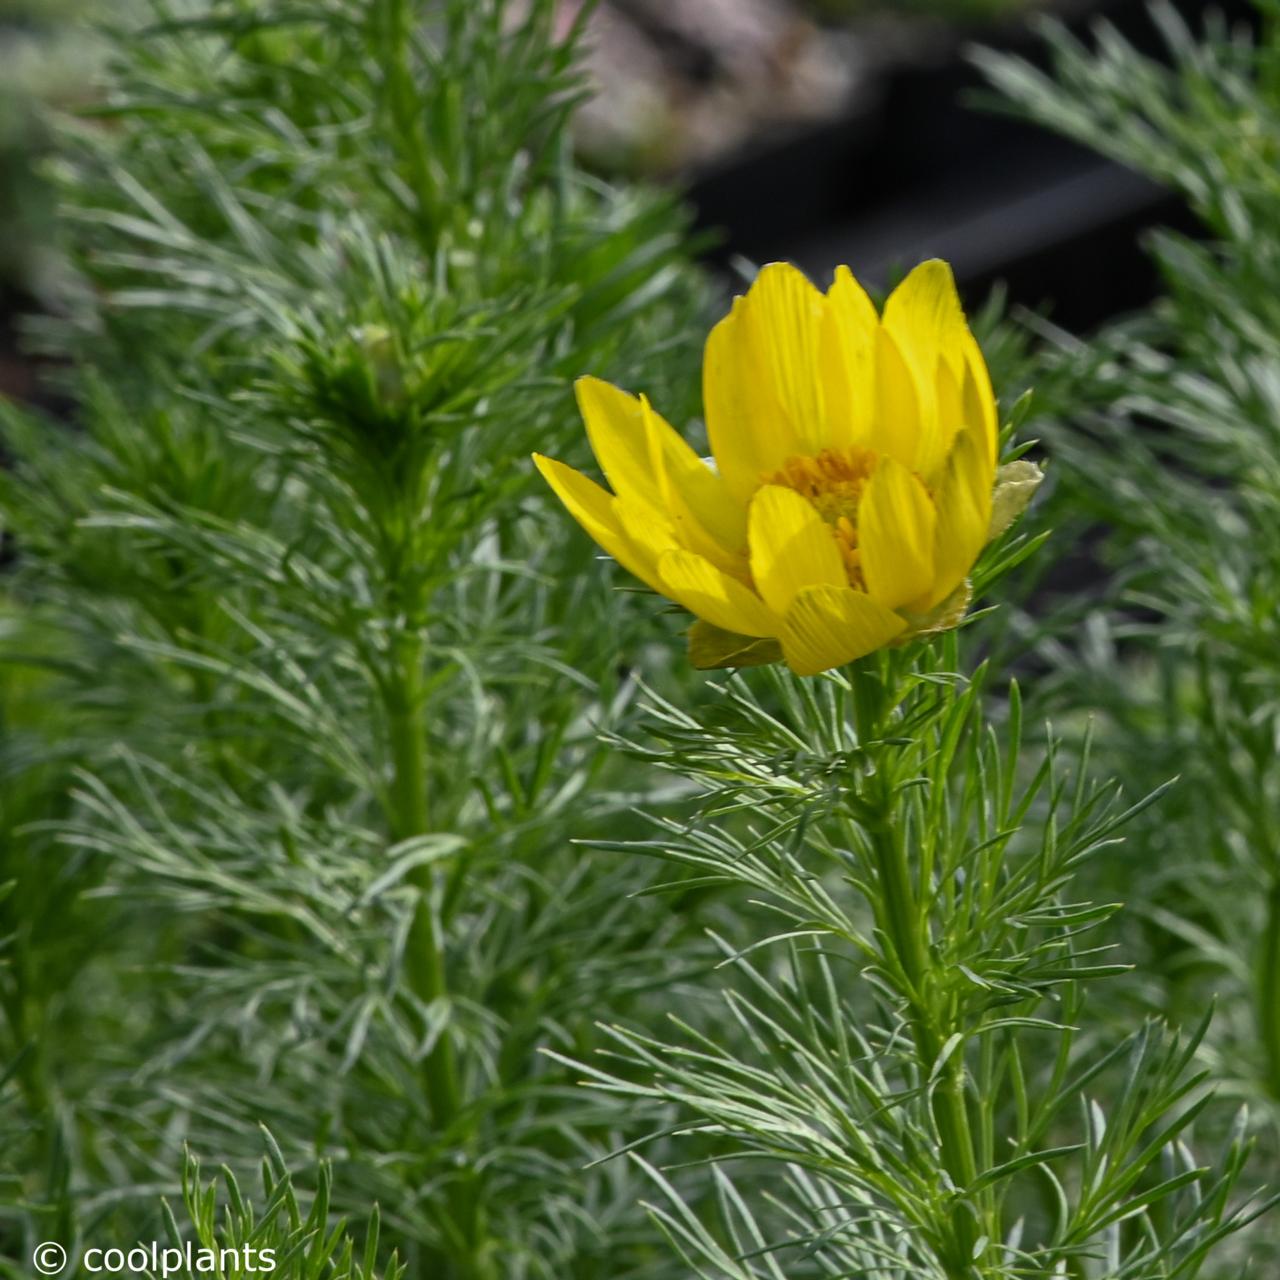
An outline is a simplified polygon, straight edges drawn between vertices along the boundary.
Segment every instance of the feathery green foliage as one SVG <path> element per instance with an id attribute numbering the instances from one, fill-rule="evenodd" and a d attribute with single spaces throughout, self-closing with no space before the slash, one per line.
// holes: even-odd
<path id="1" fill-rule="evenodd" d="M 200 1162 L 188 1152 L 183 1174 L 182 1197 L 190 1229 L 185 1229 L 167 1203 L 165 1209 L 167 1236 L 164 1247 L 181 1250 L 196 1262 L 196 1268 L 176 1270 L 179 1275 L 197 1275 L 212 1268 L 200 1266 L 202 1250 L 208 1255 L 203 1261 L 225 1258 L 227 1249 L 248 1263 L 268 1255 L 273 1263 L 272 1274 L 292 1280 L 401 1280 L 406 1271 L 393 1252 L 384 1270 L 378 1266 L 380 1218 L 376 1208 L 362 1228 L 363 1244 L 358 1247 L 344 1220 L 329 1223 L 333 1173 L 327 1165 L 320 1165 L 314 1179 L 316 1189 L 308 1208 L 299 1201 L 286 1160 L 269 1133 L 265 1133 L 266 1153 L 261 1165 L 261 1208 L 243 1194 L 234 1174 L 224 1166 L 218 1178 L 202 1184 Z"/>
<path id="2" fill-rule="evenodd" d="M 1099 1031 L 1093 988 L 1126 970 L 1099 932 L 1117 908 L 1078 897 L 1081 870 L 1111 850 L 1158 794 L 1122 809 L 1112 787 L 1091 783 L 1088 752 L 1065 764 L 1053 743 L 1028 775 L 1022 744 L 1022 699 L 1015 684 L 999 725 L 983 717 L 986 670 L 961 679 L 954 637 L 939 650 L 889 651 L 814 683 L 774 672 L 728 679 L 715 706 L 694 714 L 654 695 L 647 700 L 653 745 L 633 747 L 643 758 L 697 781 L 703 801 L 689 819 L 663 818 L 653 839 L 608 846 L 657 858 L 683 872 L 667 888 L 744 889 L 768 915 L 749 945 L 718 939 L 731 974 L 719 1022 L 709 1031 L 675 1015 L 665 1037 L 614 1024 L 603 1059 L 582 1064 L 604 1095 L 648 1100 L 656 1134 L 703 1138 L 689 1158 L 714 1165 L 720 1213 L 698 1212 L 681 1199 L 678 1182 L 637 1156 L 664 1196 L 652 1212 L 686 1265 L 709 1280 L 835 1275 L 959 1279 L 1050 1275 L 1141 1278 L 1196 1276 L 1213 1250 L 1267 1207 L 1232 1194 L 1250 1146 L 1241 1114 L 1216 1161 L 1202 1164 L 1188 1146 L 1194 1122 L 1211 1102 L 1206 1072 L 1192 1065 L 1209 1020 L 1184 1037 L 1149 1023 L 1123 1038 Z"/>
<path id="3" fill-rule="evenodd" d="M 1093 50 L 1052 32 L 1053 78 L 990 54 L 981 58 L 989 76 L 1023 111 L 1181 190 L 1204 222 L 1209 238 L 1200 242 L 1162 231 L 1150 241 L 1169 293 L 1153 310 L 1048 355 L 1045 381 L 1055 414 L 1038 423 L 1050 440 L 1058 475 L 1057 511 L 1077 528 L 1090 520 L 1106 524 L 1105 554 L 1115 588 L 1083 621 L 1088 642 L 1076 652 L 1054 647 L 1046 697 L 1075 708 L 1106 709 L 1099 743 L 1106 764 L 1136 786 L 1158 776 L 1184 775 L 1162 814 L 1136 828 L 1130 892 L 1145 904 L 1152 969 L 1167 976 L 1152 998 L 1178 1012 L 1201 1005 L 1207 989 L 1232 994 L 1229 1013 L 1216 1024 L 1223 1064 L 1248 1096 L 1276 1097 L 1280 1043 L 1275 1034 L 1274 893 L 1280 837 L 1274 827 L 1280 784 L 1276 755 L 1280 678 L 1280 325 L 1279 185 L 1275 162 L 1280 123 L 1276 73 L 1280 34 L 1271 5 L 1260 6 L 1264 31 L 1257 41 L 1214 25 L 1198 40 L 1164 4 L 1151 10 L 1167 40 L 1172 66 L 1145 59 L 1104 27 Z"/>
<path id="4" fill-rule="evenodd" d="M 1023 638 L 1038 645 L 1050 668 L 1039 685 L 1039 705 L 1070 715 L 1099 712 L 1097 744 L 1100 764 L 1133 789 L 1181 774 L 1165 803 L 1132 825 L 1128 858 L 1107 870 L 1106 884 L 1136 904 L 1130 938 L 1146 1006 L 1181 1021 L 1217 995 L 1221 1010 L 1199 1054 L 1231 1093 L 1251 1102 L 1269 1154 L 1257 1173 L 1274 1184 L 1276 1100 L 1280 1095 L 1280 934 L 1280 767 L 1280 337 L 1280 183 L 1276 164 L 1280 134 L 1280 13 L 1260 2 L 1256 37 L 1210 16 L 1203 34 L 1193 32 L 1163 3 L 1151 10 L 1168 50 L 1162 63 L 1143 56 L 1105 26 L 1087 46 L 1049 27 L 1052 67 L 1046 75 L 1019 61 L 984 53 L 979 61 L 1011 107 L 1179 190 L 1204 224 L 1201 240 L 1160 231 L 1149 240 L 1168 295 L 1149 311 L 1109 327 L 1086 345 L 1058 338 L 1038 375 L 1051 410 L 1038 422 L 1055 458 L 1054 518 L 1067 532 L 1098 543 L 1111 581 L 1104 597 L 1071 606 L 1081 645 L 1062 645 L 1053 634 L 1065 618 L 1024 626 Z"/>
<path id="5" fill-rule="evenodd" d="M 4 1048 L 29 1099 L 31 1122 L 4 1156 L 23 1193 L 2 1227 L 15 1241 L 42 1237 L 32 1221 L 50 1204 L 72 1234 L 141 1233 L 187 1142 L 246 1169 L 267 1121 L 291 1164 L 324 1156 L 354 1213 L 382 1204 L 385 1239 L 415 1271 L 468 1277 L 622 1273 L 642 1221 L 625 1180 L 610 1170 L 584 1184 L 579 1168 L 624 1122 L 568 1092 L 536 1048 L 585 1045 L 603 990 L 621 1010 L 697 961 L 696 922 L 627 899 L 648 880 L 642 866 L 579 857 L 566 837 L 625 819 L 631 785 L 595 739 L 629 707 L 630 609 L 608 597 L 583 550 L 548 535 L 540 503 L 528 501 L 531 447 L 561 447 L 573 413 L 567 377 L 584 369 L 684 390 L 703 301 L 680 214 L 668 198 L 605 188 L 574 170 L 564 129 L 578 94 L 577 30 L 559 31 L 550 5 L 366 3 L 145 5 L 137 27 L 114 35 L 110 80 L 91 110 L 68 126 L 59 175 L 64 225 L 82 288 L 34 337 L 67 365 L 75 427 L 5 406 L 5 520 L 17 543 L 5 678 L 16 709 L 38 694 L 65 710 L 7 741 L 7 880 Z"/>

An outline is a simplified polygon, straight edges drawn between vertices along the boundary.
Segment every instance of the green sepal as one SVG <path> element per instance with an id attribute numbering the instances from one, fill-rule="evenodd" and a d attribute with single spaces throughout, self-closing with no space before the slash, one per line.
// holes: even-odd
<path id="1" fill-rule="evenodd" d="M 988 542 L 993 540 L 1008 529 L 1026 508 L 1043 479 L 1043 472 L 1036 464 L 1023 458 L 1001 466 L 997 471 L 992 506 L 992 511 L 988 533 Z"/>
<path id="2" fill-rule="evenodd" d="M 920 615 L 899 611 L 908 622 L 908 629 L 896 638 L 894 644 L 900 645 L 918 637 L 930 635 L 953 629 L 962 622 L 972 599 L 972 584 L 967 578 L 953 592 L 926 614 Z"/>
<path id="3" fill-rule="evenodd" d="M 699 619 L 689 630 L 689 658 L 694 667 L 700 670 L 747 667 L 765 665 L 780 661 L 783 655 L 780 645 L 776 639 L 743 636 L 717 627 Z"/>

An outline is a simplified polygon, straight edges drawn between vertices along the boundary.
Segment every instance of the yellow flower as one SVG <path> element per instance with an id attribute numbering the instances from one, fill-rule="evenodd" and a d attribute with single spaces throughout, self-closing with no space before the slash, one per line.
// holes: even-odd
<path id="1" fill-rule="evenodd" d="M 820 673 L 914 634 L 957 624 L 968 601 L 967 575 L 992 533 L 998 433 L 996 404 L 984 358 L 966 323 L 948 265 L 932 260 L 917 267 L 890 296 L 881 316 L 847 268 L 840 268 L 827 295 L 788 264 L 771 264 L 712 331 L 706 344 L 703 380 L 706 425 L 714 463 L 705 462 L 647 403 L 595 378 L 581 378 L 576 389 L 592 448 L 614 494 L 558 461 L 534 455 L 540 472 L 585 531 L 628 571 L 696 616 L 689 647 L 696 666 L 739 666 L 784 659 L 797 675 Z M 1022 488 L 998 504 L 997 523 L 1008 524 L 1040 475 L 1025 462 L 1013 482 Z"/>

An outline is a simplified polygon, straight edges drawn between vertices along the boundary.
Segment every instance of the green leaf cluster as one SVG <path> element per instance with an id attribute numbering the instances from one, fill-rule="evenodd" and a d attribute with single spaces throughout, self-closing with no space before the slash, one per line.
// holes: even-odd
<path id="1" fill-rule="evenodd" d="M 1090 547 L 1095 589 L 1072 600 L 1044 598 L 1017 621 L 1008 639 L 1038 653 L 1037 703 L 1074 730 L 1090 715 L 1099 764 L 1131 789 L 1182 775 L 1163 803 L 1132 825 L 1127 857 L 1098 871 L 1098 893 L 1126 893 L 1134 906 L 1125 936 L 1141 975 L 1136 1010 L 1189 1021 L 1216 997 L 1220 1011 L 1199 1054 L 1228 1092 L 1248 1102 L 1266 1153 L 1254 1176 L 1274 1182 L 1280 1051 L 1278 986 L 1280 743 L 1280 318 L 1280 192 L 1276 162 L 1280 125 L 1280 12 L 1259 2 L 1254 33 L 1210 15 L 1202 32 L 1191 29 L 1167 4 L 1153 4 L 1150 15 L 1164 46 L 1158 58 L 1145 56 L 1105 24 L 1083 41 L 1049 25 L 1050 70 L 986 52 L 977 58 L 1006 105 L 1178 191 L 1203 224 L 1195 238 L 1160 230 L 1147 239 L 1164 291 L 1158 303 L 1080 343 L 1041 325 L 1049 341 L 1039 360 L 1037 426 L 1054 458 L 1051 518 L 1066 542 Z"/>
<path id="2" fill-rule="evenodd" d="M 1022 740 L 1022 697 L 1014 684 L 998 727 L 984 716 L 986 670 L 960 678 L 954 636 L 937 651 L 891 651 L 818 681 L 732 676 L 705 714 L 650 696 L 651 740 L 636 747 L 641 756 L 697 781 L 703 799 L 688 819 L 661 818 L 653 840 L 608 846 L 691 871 L 653 890 L 679 895 L 697 887 L 743 890 L 762 912 L 749 946 L 718 937 L 726 978 L 720 1019 L 709 1029 L 672 1014 L 666 1036 L 611 1024 L 609 1046 L 581 1066 L 602 1093 L 647 1102 L 654 1130 L 714 1167 L 719 1213 L 697 1212 L 682 1199 L 679 1179 L 634 1156 L 659 1188 L 654 1216 L 694 1274 L 714 1278 L 876 1275 L 965 1278 L 1049 1275 L 1136 1277 L 1196 1276 L 1214 1248 L 1262 1212 L 1232 1196 L 1251 1144 L 1241 1115 L 1215 1163 L 1200 1163 L 1187 1146 L 1195 1119 L 1211 1103 L 1207 1071 L 1193 1065 L 1209 1019 L 1184 1038 L 1148 1022 L 1125 1037 L 1099 1033 L 1094 987 L 1126 970 L 1098 933 L 1117 907 L 1076 898 L 1081 873 L 1120 844 L 1120 833 L 1160 797 L 1118 807 L 1114 787 L 1091 783 L 1088 748 L 1068 764 L 1052 741 L 1029 773 Z"/>
<path id="3" fill-rule="evenodd" d="M 622 1012 L 701 960 L 699 920 L 633 897 L 651 878 L 646 866 L 580 856 L 569 837 L 629 824 L 628 807 L 644 793 L 596 737 L 630 712 L 638 613 L 548 513 L 528 453 L 581 451 L 569 377 L 588 370 L 687 400 L 709 292 L 691 262 L 685 215 L 668 195 L 606 187 L 575 168 L 565 129 L 578 96 L 580 23 L 563 29 L 551 3 L 163 3 L 129 5 L 103 34 L 111 73 L 83 111 L 62 121 L 57 169 L 63 247 L 78 282 L 29 333 L 72 411 L 68 419 L 0 405 L 6 459 L 0 494 L 14 555 L 3 580 L 4 821 L 0 1057 L 8 1063 L 2 1252 L 27 1258 L 34 1240 L 143 1240 L 190 1143 L 244 1178 L 257 1162 L 263 1121 L 279 1143 L 266 1198 L 278 1204 L 285 1172 L 356 1220 L 382 1206 L 383 1247 L 422 1274 L 474 1277 L 616 1274 L 659 1252 L 622 1171 L 581 1174 L 627 1123 L 581 1098 L 537 1050 L 584 1048 L 603 995 Z M 306 1274 L 345 1270 L 327 1251 Z"/>

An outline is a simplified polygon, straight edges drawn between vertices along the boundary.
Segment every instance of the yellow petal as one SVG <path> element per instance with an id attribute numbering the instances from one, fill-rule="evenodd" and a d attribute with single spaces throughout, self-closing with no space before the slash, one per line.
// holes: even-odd
<path id="1" fill-rule="evenodd" d="M 786 613 L 796 593 L 804 587 L 823 584 L 846 587 L 848 581 L 842 558 L 830 528 L 808 501 L 793 490 L 775 485 L 761 487 L 752 500 L 749 513 L 749 539 L 751 571 L 757 590 L 768 606 L 780 616 Z"/>
<path id="2" fill-rule="evenodd" d="M 887 644 L 906 628 L 905 620 L 866 595 L 849 587 L 814 586 L 798 593 L 785 619 L 781 637 L 784 658 L 792 671 L 801 676 L 814 675 L 852 661 Z"/>
<path id="3" fill-rule="evenodd" d="M 735 301 L 731 314 L 717 324 L 707 339 L 703 375 L 705 413 L 712 452 L 731 492 L 745 505 L 763 475 L 776 471 L 789 456 L 816 453 L 826 444 L 821 349 L 826 299 L 796 268 L 782 262 L 764 267 L 746 296 Z"/>
<path id="4" fill-rule="evenodd" d="M 575 392 L 594 454 L 605 476 L 615 493 L 657 507 L 663 506 L 659 481 L 654 473 L 641 403 L 639 399 L 597 378 L 584 376 L 575 382 Z"/>
<path id="5" fill-rule="evenodd" d="M 712 328 L 705 346 L 703 366 L 704 415 L 711 449 L 728 489 L 744 510 L 762 475 L 776 469 L 787 456 L 799 452 L 799 446 L 754 365 L 747 343 L 746 327 L 742 318 L 745 299 L 736 299 L 732 311 Z"/>
<path id="6" fill-rule="evenodd" d="M 533 459 L 541 474 L 573 517 L 597 544 L 627 570 L 658 592 L 662 591 L 655 560 L 633 545 L 624 531 L 615 506 L 616 499 L 588 478 L 562 463 L 535 453 Z"/>
<path id="7" fill-rule="evenodd" d="M 921 263 L 908 274 L 889 296 L 884 307 L 883 324 L 895 337 L 908 361 L 930 371 L 937 357 L 945 357 L 958 373 L 962 359 L 961 343 L 969 332 L 950 266 L 942 260 L 932 259 Z"/>
<path id="8" fill-rule="evenodd" d="M 765 376 L 772 381 L 777 403 L 790 423 L 804 454 L 817 454 L 826 444 L 821 349 L 827 300 L 803 273 L 788 263 L 775 263 L 764 266 L 747 295 L 743 316 L 750 328 L 751 346 Z"/>
<path id="9" fill-rule="evenodd" d="M 875 407 L 875 356 L 879 319 L 873 303 L 847 267 L 842 266 L 836 269 L 834 281 L 827 295 L 828 303 L 822 334 L 821 353 L 823 376 L 827 388 L 826 403 L 828 448 L 841 449 L 856 445 L 866 447 L 869 442 Z"/>
<path id="10" fill-rule="evenodd" d="M 660 557 L 668 551 L 681 548 L 671 521 L 653 508 L 624 495 L 614 499 L 613 512 L 622 531 L 638 562 L 644 566 L 648 575 L 652 575 Z"/>
<path id="11" fill-rule="evenodd" d="M 642 417 L 647 435 L 653 471 L 659 482 L 662 506 L 683 546 L 703 555 L 728 573 L 746 578 L 746 511 L 730 494 L 724 482 L 651 407 L 646 398 L 640 397 Z"/>
<path id="12" fill-rule="evenodd" d="M 940 361 L 935 371 L 934 386 L 940 432 L 946 438 L 954 440 L 955 435 L 966 425 L 972 426 L 980 437 L 980 424 L 971 424 L 967 422 L 961 383 L 947 361 Z"/>
<path id="13" fill-rule="evenodd" d="M 927 606 L 931 610 L 951 595 L 967 576 L 987 540 L 992 508 L 992 471 L 986 456 L 986 447 L 974 430 L 966 429 L 958 435 L 936 494 L 937 517 L 934 584 Z"/>
<path id="14" fill-rule="evenodd" d="M 926 427 L 922 417 L 922 393 L 915 374 L 904 358 L 896 340 L 882 327 L 877 330 L 875 356 L 875 409 L 869 431 L 868 444 L 876 452 L 896 459 L 908 468 L 915 468 Z"/>
<path id="15" fill-rule="evenodd" d="M 935 474 L 944 463 L 961 421 L 942 418 L 937 396 L 938 366 L 946 364 L 957 386 L 962 386 L 967 354 L 973 344 L 949 265 L 937 259 L 920 263 L 891 294 L 884 308 L 883 325 L 893 336 L 907 364 L 911 367 L 922 391 L 920 411 L 921 433 L 917 452 L 908 465 L 927 478 Z"/>
<path id="16" fill-rule="evenodd" d="M 963 392 L 966 425 L 978 431 L 986 446 L 989 461 L 993 467 L 997 459 L 999 435 L 998 411 L 987 365 L 977 342 L 971 335 L 967 335 L 967 342 L 963 344 L 964 367 Z"/>
<path id="17" fill-rule="evenodd" d="M 721 478 L 705 464 L 643 397 L 635 397 L 599 379 L 584 376 L 574 386 L 595 456 L 620 500 L 654 511 L 654 519 L 668 519 L 683 544 L 710 558 L 727 571 L 745 574 L 745 510 L 731 498 Z M 649 539 L 636 538 L 634 521 L 629 536 L 642 544 Z"/>
<path id="18" fill-rule="evenodd" d="M 893 458 L 882 458 L 863 492 L 858 511 L 858 530 L 861 567 L 869 595 L 890 609 L 908 606 L 929 596 L 933 582 L 936 511 L 926 488 L 913 473 Z"/>
<path id="19" fill-rule="evenodd" d="M 700 556 L 687 551 L 675 550 L 662 555 L 658 565 L 663 593 L 700 618 L 722 629 L 746 636 L 761 637 L 776 635 L 779 623 L 758 596 Z"/>

